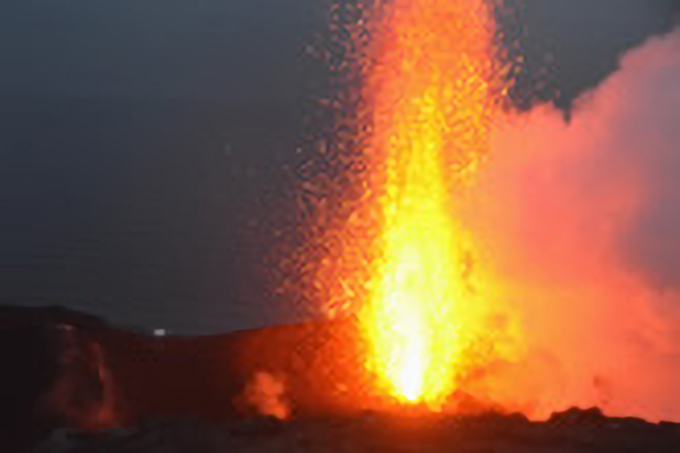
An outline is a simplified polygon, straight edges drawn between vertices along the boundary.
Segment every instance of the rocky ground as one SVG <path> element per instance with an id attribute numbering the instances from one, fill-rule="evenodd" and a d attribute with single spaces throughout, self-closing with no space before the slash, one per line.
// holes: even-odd
<path id="1" fill-rule="evenodd" d="M 652 424 L 638 419 L 606 418 L 596 409 L 584 411 L 574 409 L 555 415 L 547 422 L 531 422 L 521 415 L 505 415 L 491 414 L 463 417 L 430 415 L 415 417 L 398 416 L 367 413 L 351 416 L 308 419 L 294 419 L 283 422 L 266 418 L 227 423 L 210 423 L 188 420 L 180 420 L 150 423 L 138 428 L 102 431 L 97 433 L 71 430 L 57 430 L 36 449 L 41 453 L 72 452 L 82 453 L 107 452 L 153 453 L 158 452 L 293 452 L 297 451 L 322 452 L 461 452 L 469 453 L 570 452 L 590 451 L 617 452 L 680 452 L 680 425 L 671 423 Z"/>
<path id="2" fill-rule="evenodd" d="M 554 414 L 547 422 L 531 422 L 521 415 L 501 415 L 489 412 L 494 406 L 482 405 L 462 391 L 457 397 L 457 413 L 476 414 L 463 416 L 425 414 L 389 415 L 373 412 L 356 413 L 357 402 L 363 407 L 385 407 L 370 403 L 360 355 L 355 349 L 358 344 L 351 320 L 303 323 L 204 337 L 158 337 L 113 327 L 89 315 L 53 307 L 30 309 L 0 307 L 0 357 L 4 361 L 0 378 L 0 452 L 78 453 L 111 452 L 271 452 L 277 451 L 408 452 L 556 452 L 597 451 L 620 452 L 680 452 L 680 424 L 662 422 L 656 425 L 636 418 L 606 418 L 598 409 L 574 410 Z M 257 414 L 267 414 L 288 419 L 284 422 Z"/>

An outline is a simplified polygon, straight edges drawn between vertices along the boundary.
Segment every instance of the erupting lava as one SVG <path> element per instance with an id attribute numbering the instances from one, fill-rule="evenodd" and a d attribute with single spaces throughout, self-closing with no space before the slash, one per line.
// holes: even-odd
<path id="1" fill-rule="evenodd" d="M 373 246 L 376 259 L 371 264 L 367 298 L 359 313 L 359 323 L 369 346 L 367 365 L 382 389 L 403 402 L 421 403 L 438 408 L 455 389 L 465 341 L 464 304 L 468 303 L 469 241 L 453 217 L 450 195 L 487 149 L 491 112 L 494 107 L 490 78 L 493 68 L 493 17 L 485 0 L 394 0 L 374 7 L 373 40 L 368 51 L 373 61 L 368 67 L 362 90 L 372 116 L 366 153 L 371 169 L 370 187 L 380 206 L 380 233 Z"/>

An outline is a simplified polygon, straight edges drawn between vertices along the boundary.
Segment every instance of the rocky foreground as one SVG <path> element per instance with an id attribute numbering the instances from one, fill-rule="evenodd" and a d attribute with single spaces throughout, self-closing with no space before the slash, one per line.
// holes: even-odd
<path id="1" fill-rule="evenodd" d="M 461 392 L 452 400 L 457 416 L 428 414 L 390 415 L 378 412 L 357 412 L 359 407 L 384 407 L 370 400 L 370 383 L 365 382 L 356 333 L 350 320 L 296 324 L 203 337 L 158 337 L 145 333 L 116 328 L 95 317 L 55 307 L 34 309 L 0 306 L 0 356 L 4 367 L 0 377 L 0 452 L 116 452 L 339 451 L 520 452 L 543 451 L 680 452 L 680 424 L 665 422 L 654 424 L 636 418 L 608 418 L 597 409 L 573 410 L 554 414 L 547 422 L 532 422 L 522 415 L 502 415 L 490 411 L 498 409 Z"/>
<path id="2" fill-rule="evenodd" d="M 56 431 L 35 450 L 42 453 L 71 452 L 85 453 L 128 452 L 150 453 L 159 452 L 294 452 L 298 451 L 321 452 L 465 452 L 474 453 L 511 452 L 680 452 L 680 424 L 669 423 L 653 424 L 635 418 L 606 418 L 597 408 L 584 411 L 574 409 L 556 414 L 547 422 L 531 422 L 521 415 L 507 415 L 489 414 L 465 417 L 428 415 L 416 417 L 393 416 L 369 412 L 352 416 L 300 419 L 282 422 L 269 418 L 252 419 L 248 421 L 213 423 L 185 420 L 150 423 L 137 428 L 90 432 L 63 429 Z"/>

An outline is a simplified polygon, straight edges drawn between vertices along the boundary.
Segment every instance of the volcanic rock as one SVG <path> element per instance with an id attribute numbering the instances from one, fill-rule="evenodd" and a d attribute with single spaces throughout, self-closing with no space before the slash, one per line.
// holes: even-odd
<path id="1" fill-rule="evenodd" d="M 52 430 L 62 428 L 98 430 L 119 426 L 137 426 L 148 420 L 184 417 L 198 417 L 204 420 L 230 420 L 257 415 L 268 411 L 277 416 L 321 414 L 335 412 L 355 406 L 362 393 L 361 384 L 362 366 L 352 348 L 356 346 L 353 324 L 347 321 L 314 322 L 201 337 L 159 337 L 124 329 L 115 329 L 96 317 L 56 307 L 40 308 L 0 307 L 0 342 L 6 371 L 2 375 L 0 399 L 0 443 L 15 442 L 19 445 L 45 436 Z"/>
<path id="2" fill-rule="evenodd" d="M 468 408 L 465 415 L 452 415 L 363 411 L 361 407 L 372 407 L 363 378 L 361 357 L 357 353 L 358 338 L 352 320 L 296 324 L 204 337 L 159 337 L 123 329 L 115 329 L 100 319 L 62 309 L 0 309 L 0 346 L 7 371 L 2 374 L 0 451 L 91 452 L 314 451 L 528 451 L 680 451 L 680 425 L 668 422 L 653 424 L 637 418 L 609 418 L 597 408 L 572 409 L 553 414 L 547 422 L 531 422 L 521 414 L 503 414 L 463 393 L 456 395 L 457 408 Z"/>
<path id="3" fill-rule="evenodd" d="M 566 427 L 582 425 L 598 426 L 602 426 L 607 420 L 599 408 L 591 408 L 584 410 L 573 407 L 563 412 L 553 413 L 548 421 L 549 424 L 555 427 Z"/>
<path id="4" fill-rule="evenodd" d="M 93 381 L 87 376 L 91 369 L 92 358 L 82 354 L 93 342 L 90 334 L 105 327 L 105 323 L 95 317 L 58 307 L 34 308 L 0 307 L 0 352 L 3 362 L 3 371 L 0 375 L 0 443 L 12 446 L 17 452 L 35 440 L 48 434 L 49 430 L 60 424 L 59 418 L 64 411 L 49 407 L 49 401 L 60 380 L 61 371 L 67 367 L 79 385 L 74 387 L 68 403 L 72 415 L 76 414 L 79 404 L 89 405 L 95 397 L 92 393 L 78 401 L 77 397 L 93 387 L 86 384 Z"/>
<path id="5" fill-rule="evenodd" d="M 559 436 L 554 436 L 555 428 L 548 423 L 524 422 L 518 424 L 512 417 L 499 415 L 459 419 L 455 417 L 430 414 L 417 418 L 375 413 L 370 416 L 371 422 L 362 414 L 342 418 L 343 423 L 336 423 L 327 418 L 294 419 L 289 421 L 265 422 L 241 421 L 213 423 L 186 419 L 147 425 L 137 430 L 106 432 L 85 436 L 73 432 L 57 433 L 36 450 L 41 453 L 148 452 L 247 452 L 288 451 L 332 452 L 415 451 L 440 452 L 450 451 L 463 452 L 590 452 L 594 451 L 625 452 L 634 451 L 654 453 L 680 451 L 680 440 L 675 432 L 665 432 L 656 424 L 657 432 L 644 435 L 613 431 L 605 427 L 591 427 L 591 436 L 586 443 L 579 431 L 568 428 Z M 480 429 L 483 425 L 508 426 L 507 431 L 494 429 L 484 432 Z M 512 430 L 525 430 L 525 436 L 515 436 Z"/>

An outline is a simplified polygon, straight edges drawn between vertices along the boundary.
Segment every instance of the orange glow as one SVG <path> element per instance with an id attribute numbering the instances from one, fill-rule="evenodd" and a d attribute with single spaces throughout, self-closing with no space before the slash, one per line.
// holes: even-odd
<path id="1" fill-rule="evenodd" d="M 348 403 L 364 408 L 395 409 L 418 413 L 422 407 L 462 413 L 491 407 L 540 419 L 570 407 L 601 407 L 609 415 L 678 420 L 680 413 L 674 377 L 678 374 L 678 303 L 680 293 L 666 284 L 674 241 L 662 239 L 673 231 L 665 214 L 671 204 L 668 168 L 672 169 L 676 138 L 673 71 L 679 58 L 678 34 L 653 39 L 621 60 L 621 69 L 576 102 L 570 124 L 564 124 L 563 113 L 543 105 L 521 115 L 495 108 L 503 93 L 503 69 L 494 57 L 494 26 L 489 7 L 483 0 L 376 0 L 371 10 L 347 6 L 356 2 L 338 2 L 331 12 L 333 45 L 323 55 L 334 63 L 340 91 L 323 104 L 332 118 L 333 138 L 316 147 L 296 172 L 300 225 L 282 268 L 295 278 L 278 278 L 298 306 L 318 310 L 328 318 L 347 316 L 341 354 L 364 363 L 366 369 L 347 367 L 348 375 L 321 381 L 330 389 L 349 384 Z M 355 339 L 355 326 L 363 336 Z"/>
<path id="2" fill-rule="evenodd" d="M 374 245 L 367 295 L 359 314 L 360 325 L 369 346 L 367 366 L 376 377 L 382 390 L 403 402 L 421 403 L 438 408 L 456 388 L 456 378 L 463 360 L 464 338 L 469 327 L 464 324 L 466 304 L 470 303 L 466 278 L 470 244 L 463 229 L 453 217 L 451 191 L 462 184 L 488 148 L 490 121 L 494 107 L 490 78 L 493 67 L 493 18 L 485 0 L 394 0 L 376 7 L 373 17 L 374 40 L 369 51 L 372 63 L 368 68 L 363 89 L 372 117 L 367 153 L 372 174 L 370 184 L 380 208 L 380 231 Z"/>

